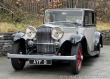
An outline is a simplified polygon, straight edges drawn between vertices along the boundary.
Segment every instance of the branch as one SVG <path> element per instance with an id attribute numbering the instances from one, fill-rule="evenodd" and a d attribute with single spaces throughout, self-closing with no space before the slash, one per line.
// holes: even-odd
<path id="1" fill-rule="evenodd" d="M 13 11 L 12 11 L 4 6 L 2 3 L 0 3 L 1 7 L 0 5 L 0 10 L 1 8 L 6 10 L 12 13 L 13 15 Z"/>

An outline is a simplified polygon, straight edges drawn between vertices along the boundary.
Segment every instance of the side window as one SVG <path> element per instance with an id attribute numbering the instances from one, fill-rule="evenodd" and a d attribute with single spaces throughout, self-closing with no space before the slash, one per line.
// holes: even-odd
<path id="1" fill-rule="evenodd" d="M 94 25 L 95 24 L 94 13 L 92 12 L 86 11 L 85 14 L 85 25 Z"/>

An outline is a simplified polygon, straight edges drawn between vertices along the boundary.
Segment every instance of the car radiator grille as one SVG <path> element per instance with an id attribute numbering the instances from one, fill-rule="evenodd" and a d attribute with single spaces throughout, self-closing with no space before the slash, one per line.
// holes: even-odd
<path id="1" fill-rule="evenodd" d="M 52 28 L 50 27 L 39 27 L 37 31 L 36 38 L 37 36 L 37 53 L 42 54 L 51 54 L 55 53 L 55 46 L 52 44 L 49 43 L 54 43 L 55 41 L 51 36 L 51 32 Z"/>

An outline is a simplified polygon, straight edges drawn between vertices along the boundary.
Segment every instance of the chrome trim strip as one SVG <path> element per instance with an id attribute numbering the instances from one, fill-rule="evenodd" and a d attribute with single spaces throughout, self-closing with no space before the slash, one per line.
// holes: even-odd
<path id="1" fill-rule="evenodd" d="M 35 59 L 48 60 L 76 60 L 76 55 L 72 56 L 58 56 L 54 55 L 50 56 L 51 55 L 47 56 L 49 55 L 27 55 L 15 54 L 11 54 L 7 53 L 7 57 L 10 58 L 17 58 L 30 59 Z M 80 57 L 83 58 L 83 57 L 84 56 Z"/>

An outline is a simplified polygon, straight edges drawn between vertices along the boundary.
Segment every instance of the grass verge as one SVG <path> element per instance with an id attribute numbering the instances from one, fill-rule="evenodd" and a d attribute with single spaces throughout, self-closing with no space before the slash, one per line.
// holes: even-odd
<path id="1" fill-rule="evenodd" d="M 104 22 L 98 21 L 97 24 L 97 30 L 101 31 L 102 30 L 110 30 L 110 22 Z"/>
<path id="2" fill-rule="evenodd" d="M 43 23 L 41 22 L 43 21 L 38 21 L 40 22 L 35 22 L 23 23 L 19 23 L 5 22 L 0 22 L 0 32 L 4 33 L 5 32 L 13 32 L 20 31 L 24 31 L 26 27 L 31 25 L 35 27 L 36 28 Z M 107 23 L 99 21 L 97 23 L 97 29 L 98 31 L 103 30 L 105 30 L 110 29 L 110 23 Z"/>
<path id="3" fill-rule="evenodd" d="M 34 23 L 35 22 L 24 23 L 19 23 L 5 22 L 0 22 L 0 32 L 4 33 L 5 32 L 13 32 L 20 31 L 24 31 L 27 26 L 34 26 L 36 28 L 40 25 L 42 24 L 41 20 L 40 22 L 36 23 L 38 22 Z"/>

